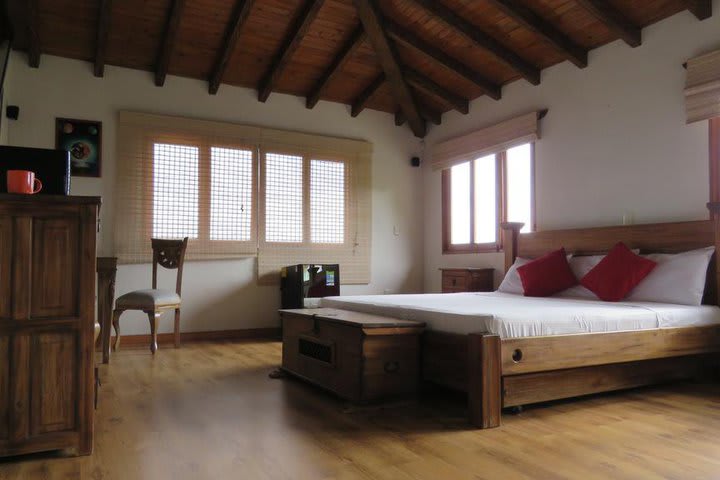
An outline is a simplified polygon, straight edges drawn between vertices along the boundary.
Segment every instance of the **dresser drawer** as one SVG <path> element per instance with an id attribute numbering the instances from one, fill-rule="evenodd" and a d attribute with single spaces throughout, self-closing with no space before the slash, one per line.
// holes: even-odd
<path id="1" fill-rule="evenodd" d="M 460 291 L 464 291 L 468 286 L 469 280 L 467 274 L 461 273 L 463 274 L 444 274 L 442 278 L 442 289 L 460 289 Z"/>

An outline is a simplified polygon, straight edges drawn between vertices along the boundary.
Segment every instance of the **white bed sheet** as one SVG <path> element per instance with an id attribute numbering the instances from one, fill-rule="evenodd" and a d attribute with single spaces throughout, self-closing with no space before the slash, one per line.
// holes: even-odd
<path id="1" fill-rule="evenodd" d="M 534 298 L 498 292 L 476 293 L 347 296 L 322 298 L 321 306 L 342 309 L 426 322 L 428 329 L 454 333 L 466 333 L 488 331 L 499 335 L 503 338 L 512 338 L 598 332 L 606 332 L 720 324 L 720 306 L 691 306 L 645 302 L 624 302 L 616 303 L 574 298 Z"/>

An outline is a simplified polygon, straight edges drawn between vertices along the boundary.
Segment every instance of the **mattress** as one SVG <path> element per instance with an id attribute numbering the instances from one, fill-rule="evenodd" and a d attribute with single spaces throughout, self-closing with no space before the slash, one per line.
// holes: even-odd
<path id="1" fill-rule="evenodd" d="M 474 293 L 387 295 L 347 296 L 322 298 L 321 306 L 426 322 L 428 329 L 454 333 L 489 332 L 508 338 L 602 332 L 625 331 L 720 324 L 720 308 L 716 306 L 691 306 L 645 302 L 623 302 L 617 303 L 571 298 L 534 298 L 498 292 Z"/>

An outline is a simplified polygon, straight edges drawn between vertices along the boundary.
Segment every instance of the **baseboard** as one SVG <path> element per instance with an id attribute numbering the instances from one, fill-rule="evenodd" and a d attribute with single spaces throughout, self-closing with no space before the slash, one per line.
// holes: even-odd
<path id="1" fill-rule="evenodd" d="M 282 330 L 278 327 L 270 327 L 268 328 L 238 329 L 234 330 L 205 331 L 195 332 L 181 332 L 181 343 L 244 340 L 252 339 L 259 340 L 276 340 L 280 338 Z M 150 334 L 142 334 L 140 335 L 121 335 L 120 348 L 148 347 L 150 343 Z M 158 345 L 173 345 L 175 336 L 171 333 L 162 333 L 158 335 Z M 115 338 L 111 337 L 111 345 Z"/>

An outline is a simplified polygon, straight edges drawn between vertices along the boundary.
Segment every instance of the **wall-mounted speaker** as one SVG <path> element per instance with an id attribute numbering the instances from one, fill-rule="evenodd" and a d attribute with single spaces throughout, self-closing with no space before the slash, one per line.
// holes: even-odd
<path id="1" fill-rule="evenodd" d="M 421 162 L 420 159 L 421 158 L 416 156 L 411 158 L 411 166 L 415 167 L 419 167 Z"/>
<path id="2" fill-rule="evenodd" d="M 16 120 L 19 118 L 19 114 L 20 110 L 19 106 L 12 105 L 8 105 L 6 108 L 6 116 L 7 118 L 12 120 Z"/>

